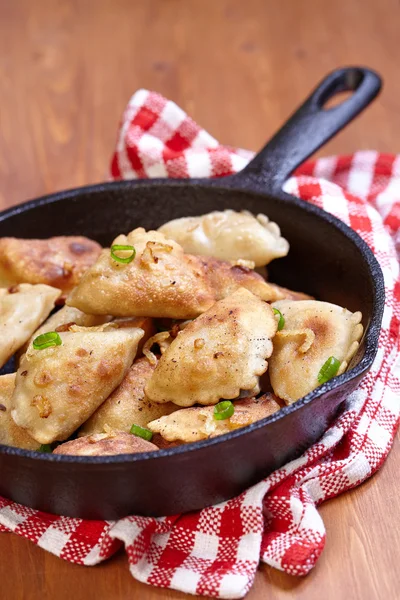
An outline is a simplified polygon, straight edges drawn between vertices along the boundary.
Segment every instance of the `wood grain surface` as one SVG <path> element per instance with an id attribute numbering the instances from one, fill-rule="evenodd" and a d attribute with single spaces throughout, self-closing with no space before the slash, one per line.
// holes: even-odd
<path id="1" fill-rule="evenodd" d="M 228 144 L 257 150 L 327 71 L 341 65 L 362 64 L 377 69 L 386 79 L 383 94 L 368 111 L 324 148 L 323 153 L 348 153 L 364 147 L 390 152 L 400 151 L 399 0 L 279 0 L 34 0 L 0 0 L 0 209 L 35 196 L 105 179 L 121 113 L 132 92 L 141 87 L 157 90 L 178 103 L 218 139 Z M 398 440 L 381 472 L 359 488 L 321 506 L 321 513 L 327 527 L 327 545 L 317 566 L 306 578 L 294 578 L 262 565 L 247 600 L 295 598 L 311 600 L 400 599 L 398 568 L 400 558 L 399 537 L 400 509 L 397 468 L 400 457 Z M 101 565 L 91 568 L 70 565 L 12 534 L 0 534 L 0 600 L 67 600 L 184 599 L 188 595 L 146 587 L 131 578 L 123 552 Z"/>

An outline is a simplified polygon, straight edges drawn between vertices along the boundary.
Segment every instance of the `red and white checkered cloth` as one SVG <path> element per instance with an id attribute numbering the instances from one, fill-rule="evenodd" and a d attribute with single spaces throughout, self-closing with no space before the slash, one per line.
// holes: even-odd
<path id="1" fill-rule="evenodd" d="M 156 519 L 131 516 L 117 522 L 87 521 L 45 514 L 0 498 L 0 530 L 16 532 L 63 559 L 83 565 L 94 565 L 109 557 L 124 543 L 128 555 L 131 573 L 136 579 L 152 585 L 221 598 L 241 598 L 251 588 L 259 560 L 293 575 L 304 575 L 314 566 L 325 545 L 325 529 L 316 507 L 323 501 L 360 484 L 381 466 L 392 445 L 400 413 L 400 372 L 399 355 L 400 292 L 399 269 L 395 246 L 399 241 L 400 207 L 400 156 L 385 155 L 374 152 L 359 152 L 351 156 L 325 158 L 304 164 L 284 185 L 287 191 L 321 207 L 344 221 L 359 233 L 372 249 L 381 265 L 385 280 L 386 302 L 378 353 L 371 370 L 347 401 L 344 413 L 322 438 L 301 457 L 285 466 L 235 499 L 196 513 Z M 253 154 L 244 151 L 221 146 L 174 104 L 156 93 L 140 90 L 131 99 L 125 111 L 111 168 L 112 178 L 173 177 L 207 177 L 231 174 L 243 168 Z"/>

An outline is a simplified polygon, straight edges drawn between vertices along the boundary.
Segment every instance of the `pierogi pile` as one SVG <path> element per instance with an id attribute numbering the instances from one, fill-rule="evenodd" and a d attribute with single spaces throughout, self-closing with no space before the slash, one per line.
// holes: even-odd
<path id="1" fill-rule="evenodd" d="M 54 237 L 47 240 L 0 238 L 0 369 L 14 355 L 17 372 L 0 376 L 0 443 L 25 449 L 73 455 L 106 455 L 147 452 L 217 436 L 266 418 L 303 397 L 323 383 L 345 371 L 358 348 L 363 331 L 360 312 L 353 313 L 339 306 L 316 300 L 306 294 L 281 287 L 266 280 L 266 264 L 288 254 L 289 246 L 277 226 L 265 216 L 227 210 L 170 221 L 154 232 L 138 228 L 115 239 L 110 248 L 102 249 L 96 242 L 82 237 Z"/>

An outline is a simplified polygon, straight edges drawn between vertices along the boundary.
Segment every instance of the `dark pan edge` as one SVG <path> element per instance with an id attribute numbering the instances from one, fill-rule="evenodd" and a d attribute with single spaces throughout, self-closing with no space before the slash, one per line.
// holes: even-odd
<path id="1" fill-rule="evenodd" d="M 353 242 L 366 260 L 374 286 L 374 293 L 372 317 L 365 334 L 363 343 L 365 347 L 364 355 L 359 363 L 348 371 L 326 383 L 295 403 L 282 409 L 272 416 L 235 431 L 211 439 L 157 451 L 156 453 L 130 454 L 102 457 L 71 456 L 46 454 L 0 445 L 0 454 L 19 456 L 39 461 L 65 463 L 106 465 L 159 459 L 192 451 L 221 443 L 227 440 L 242 436 L 280 419 L 319 398 L 325 393 L 336 389 L 346 383 L 361 376 L 371 367 L 377 352 L 380 329 L 383 313 L 385 296 L 383 275 L 378 262 L 369 247 L 358 234 L 344 223 L 329 213 L 296 197 L 281 192 L 278 196 L 283 203 L 295 204 L 303 210 L 313 213 L 327 221 Z M 79 201 L 80 194 L 101 192 L 107 189 L 128 189 L 132 187 L 152 187 L 156 185 L 171 186 L 194 185 L 198 187 L 245 191 L 263 196 L 263 189 L 250 189 L 232 177 L 218 179 L 167 179 L 139 180 L 121 181 L 97 184 L 59 192 L 38 198 L 10 208 L 0 213 L 0 222 L 13 215 L 26 212 L 31 208 L 68 199 Z"/>

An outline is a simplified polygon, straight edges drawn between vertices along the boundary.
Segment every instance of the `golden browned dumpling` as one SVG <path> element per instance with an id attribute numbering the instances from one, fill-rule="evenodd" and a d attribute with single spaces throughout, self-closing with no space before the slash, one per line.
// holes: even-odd
<path id="1" fill-rule="evenodd" d="M 85 435 L 107 431 L 108 427 L 116 430 L 129 432 L 133 424 L 146 427 L 148 422 L 170 413 L 178 408 L 172 403 L 161 404 L 152 402 L 145 397 L 144 390 L 145 384 L 152 374 L 155 368 L 145 357 L 136 361 L 129 370 L 121 384 L 84 424 L 80 431 L 79 435 Z"/>
<path id="2" fill-rule="evenodd" d="M 67 300 L 67 304 L 90 314 L 111 314 L 115 316 L 146 316 L 162 318 L 187 319 L 197 316 L 212 306 L 215 301 L 229 294 L 240 286 L 248 287 L 263 299 L 272 301 L 283 297 L 252 270 L 236 267 L 228 263 L 207 261 L 191 255 L 185 255 L 178 244 L 155 231 L 146 232 L 143 228 L 138 228 L 126 236 L 122 235 L 115 240 L 113 245 L 132 246 L 136 249 L 135 258 L 129 263 L 120 263 L 112 257 L 109 249 L 103 251 L 97 263 L 87 271 L 80 283 L 72 292 Z"/>
<path id="3" fill-rule="evenodd" d="M 11 416 L 11 399 L 14 392 L 16 373 L 0 376 L 0 444 L 31 450 L 38 450 L 40 446 L 38 442 L 28 435 L 26 431 L 15 424 Z"/>
<path id="4" fill-rule="evenodd" d="M 180 246 L 174 242 L 165 238 L 161 233 L 152 231 L 147 232 L 141 227 L 126 235 L 119 235 L 112 244 L 134 246 L 137 254 L 130 264 L 121 263 L 113 259 L 109 249 L 103 250 L 96 264 L 89 269 L 80 282 L 67 299 L 67 304 L 76 307 L 85 312 L 93 314 L 111 314 L 115 316 L 142 316 L 180 318 L 184 319 L 196 316 L 211 306 L 214 300 L 210 287 L 203 277 L 187 262 Z"/>
<path id="5" fill-rule="evenodd" d="M 245 288 L 265 301 L 272 302 L 285 298 L 284 294 L 280 292 L 278 286 L 272 285 L 265 281 L 263 277 L 250 268 L 240 264 L 234 264 L 208 257 L 191 257 L 195 260 L 202 264 L 205 275 L 214 291 L 216 301 L 222 299 L 231 294 L 240 287 Z"/>
<path id="6" fill-rule="evenodd" d="M 43 444 L 66 440 L 78 427 L 83 424 L 121 382 L 131 365 L 136 354 L 138 344 L 143 334 L 142 329 L 117 329 L 111 324 L 90 328 L 74 326 L 72 331 L 58 333 L 62 344 L 36 351 L 31 345 L 22 359 L 17 373 L 16 384 L 12 402 L 12 417 L 19 426 L 26 428 L 30 435 Z"/>
<path id="7" fill-rule="evenodd" d="M 31 336 L 39 326 L 49 315 L 61 293 L 58 289 L 45 285 L 40 285 L 20 284 L 8 289 L 0 289 L 0 367 L 2 367 L 13 354 L 28 341 Z"/>
<path id="8" fill-rule="evenodd" d="M 314 297 L 302 292 L 291 290 L 287 288 L 276 285 L 277 284 L 270 283 L 270 285 L 280 297 L 275 300 L 283 299 L 294 300 L 313 300 Z"/>
<path id="9" fill-rule="evenodd" d="M 128 433 L 117 431 L 113 432 L 103 433 L 85 436 L 59 445 L 53 452 L 55 454 L 85 456 L 101 456 L 149 452 L 158 450 L 157 446 L 141 438 Z"/>
<path id="10" fill-rule="evenodd" d="M 271 384 L 275 394 L 289 404 L 303 397 L 320 385 L 318 375 L 325 362 L 332 356 L 340 362 L 340 366 L 337 375 L 343 373 L 346 369 L 350 360 L 357 351 L 363 331 L 361 320 L 362 316 L 360 312 L 352 313 L 344 308 L 330 303 L 309 300 L 303 301 L 282 300 L 272 305 L 282 313 L 285 320 L 284 328 L 277 333 L 274 339 L 274 349 L 269 361 L 269 371 Z"/>
<path id="11" fill-rule="evenodd" d="M 272 394 L 266 394 L 258 398 L 248 398 L 234 402 L 234 413 L 230 418 L 223 420 L 215 420 L 214 415 L 214 406 L 196 407 L 181 409 L 168 416 L 164 416 L 149 423 L 148 428 L 154 433 L 159 433 L 167 442 L 180 441 L 187 443 L 193 442 L 223 434 L 235 429 L 240 428 L 267 417 L 279 410 L 280 406 Z"/>
<path id="12" fill-rule="evenodd" d="M 270 306 L 245 289 L 239 288 L 235 293 L 215 304 L 212 308 L 189 324 L 181 331 L 161 357 L 153 374 L 145 388 L 146 397 L 156 402 L 172 402 L 181 406 L 191 406 L 196 403 L 209 405 L 217 403 L 221 398 L 230 399 L 237 398 L 243 390 L 252 390 L 255 396 L 259 378 L 267 369 L 267 359 L 272 353 L 272 339 L 277 331 L 277 322 Z"/>
<path id="13" fill-rule="evenodd" d="M 34 239 L 0 238 L 0 286 L 9 286 L 17 283 L 46 284 L 60 289 L 64 292 L 69 292 L 79 281 L 83 273 L 95 262 L 101 251 L 101 245 L 85 237 L 77 236 L 61 236 L 44 240 Z"/>
<path id="14" fill-rule="evenodd" d="M 163 234 L 179 243 L 186 253 L 198 255 L 212 256 L 223 260 L 234 260 L 241 259 L 254 262 L 255 266 L 259 267 L 267 264 L 275 258 L 286 256 L 289 250 L 289 243 L 281 236 L 279 226 L 271 221 L 264 215 L 260 214 L 256 217 L 247 211 L 238 212 L 228 209 L 223 211 L 216 211 L 197 217 L 189 217 L 177 219 L 169 222 L 158 228 Z"/>

